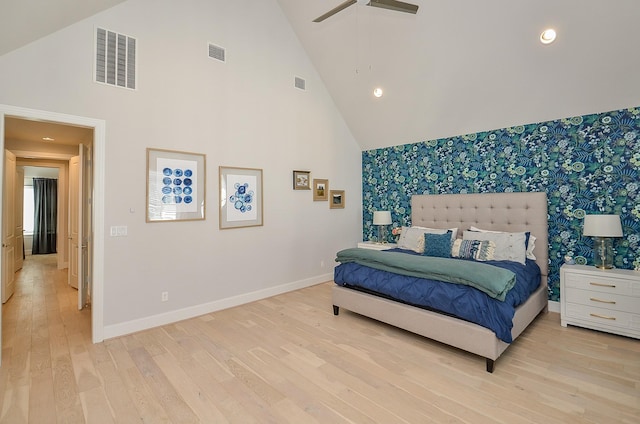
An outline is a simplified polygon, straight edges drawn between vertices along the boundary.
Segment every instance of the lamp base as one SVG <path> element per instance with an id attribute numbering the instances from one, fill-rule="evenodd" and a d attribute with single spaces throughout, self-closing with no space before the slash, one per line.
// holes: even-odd
<path id="1" fill-rule="evenodd" d="M 613 268 L 613 246 L 612 239 L 608 237 L 594 237 L 594 267 L 605 270 Z"/>
<path id="2" fill-rule="evenodd" d="M 387 243 L 386 236 L 386 226 L 382 225 L 378 225 L 378 239 L 377 243 L 380 244 L 385 244 Z"/>

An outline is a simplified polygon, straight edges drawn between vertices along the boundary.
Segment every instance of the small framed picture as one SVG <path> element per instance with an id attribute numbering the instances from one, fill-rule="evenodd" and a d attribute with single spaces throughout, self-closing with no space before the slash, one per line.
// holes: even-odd
<path id="1" fill-rule="evenodd" d="M 293 170 L 293 190 L 311 190 L 310 183 L 310 171 L 305 171 Z"/>
<path id="2" fill-rule="evenodd" d="M 329 187 L 327 179 L 313 179 L 313 201 L 327 201 L 328 199 Z"/>
<path id="3" fill-rule="evenodd" d="M 330 208 L 333 209 L 344 208 L 345 206 L 345 191 L 343 190 L 330 190 L 329 199 L 330 204 Z"/>

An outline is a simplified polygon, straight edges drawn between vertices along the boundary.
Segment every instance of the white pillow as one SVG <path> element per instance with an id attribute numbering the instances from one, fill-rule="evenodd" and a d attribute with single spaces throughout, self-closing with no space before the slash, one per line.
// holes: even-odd
<path id="1" fill-rule="evenodd" d="M 427 227 L 415 226 L 411 227 L 414 228 L 429 230 L 424 232 L 428 232 L 432 234 L 444 234 L 448 231 L 451 231 L 451 236 L 453 242 L 457 237 L 458 227 L 446 229 L 435 229 Z"/>
<path id="2" fill-rule="evenodd" d="M 494 256 L 494 260 L 505 260 L 518 262 L 522 264 L 526 263 L 525 233 L 486 232 L 470 231 L 464 231 L 463 236 L 463 240 L 489 240 L 494 242 L 496 246 Z"/>
<path id="3" fill-rule="evenodd" d="M 398 241 L 398 248 L 412 250 L 418 253 L 424 253 L 424 233 L 437 234 L 445 234 L 450 230 L 444 229 L 435 229 L 423 227 L 413 226 L 411 227 L 402 227 L 401 235 Z"/>
<path id="4" fill-rule="evenodd" d="M 525 233 L 526 253 L 526 259 L 537 260 L 533 252 L 535 248 L 536 237 L 530 233 L 528 243 L 526 243 L 526 235 Z M 476 227 L 471 226 L 469 230 L 474 231 L 492 233 L 505 233 L 501 231 L 496 231 L 480 229 Z"/>

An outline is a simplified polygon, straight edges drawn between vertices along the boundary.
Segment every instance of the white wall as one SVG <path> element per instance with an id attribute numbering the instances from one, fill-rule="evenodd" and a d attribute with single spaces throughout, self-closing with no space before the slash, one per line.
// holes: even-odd
<path id="1" fill-rule="evenodd" d="M 361 152 L 275 1 L 271 0 L 194 0 L 178 1 L 131 0 L 27 46 L 0 57 L 0 103 L 106 120 L 106 162 L 105 227 L 96 230 L 105 232 L 104 319 L 107 337 L 132 329 L 127 323 L 152 324 L 155 317 L 199 310 L 198 305 L 224 305 L 227 300 L 248 298 L 247 294 L 265 295 L 290 288 L 331 279 L 336 250 L 353 246 L 361 236 Z M 206 153 L 207 176 L 206 181 L 207 214 L 206 221 L 145 223 L 146 147 Z M 219 165 L 262 168 L 264 179 L 264 227 L 218 230 L 218 169 Z M 138 91 L 131 91 L 93 83 L 94 31 L 97 26 L 132 36 L 138 40 Z M 292 191 L 293 169 L 311 170 L 312 177 L 329 179 L 330 188 L 346 190 L 346 209 L 330 210 L 327 202 L 313 202 L 311 191 Z M 208 41 L 226 48 L 228 62 L 223 64 L 207 57 Z M 111 225 L 127 225 L 128 237 L 107 237 Z M 305 93 L 293 87 L 295 74 L 307 80 Z M 160 292 L 169 291 L 169 302 L 160 302 Z"/>

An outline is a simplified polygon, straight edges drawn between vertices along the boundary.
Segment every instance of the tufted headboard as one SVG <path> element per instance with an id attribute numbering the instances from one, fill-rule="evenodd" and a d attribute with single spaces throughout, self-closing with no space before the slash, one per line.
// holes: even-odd
<path id="1" fill-rule="evenodd" d="M 444 229 L 458 227 L 460 237 L 463 231 L 473 226 L 489 230 L 516 232 L 528 231 L 537 238 L 534 253 L 537 263 L 541 269 L 543 282 L 547 285 L 548 265 L 548 222 L 547 199 L 546 192 L 527 192 L 525 193 L 489 193 L 469 194 L 413 195 L 411 201 L 411 210 L 412 225 Z"/>

